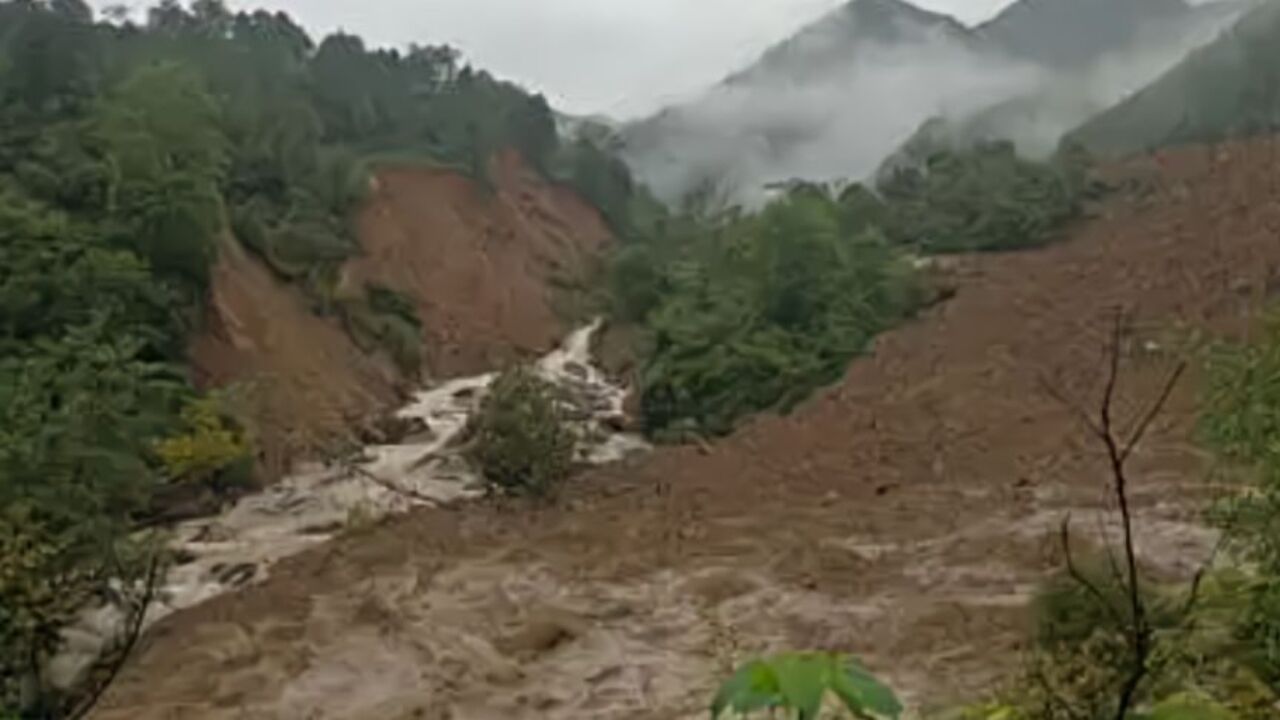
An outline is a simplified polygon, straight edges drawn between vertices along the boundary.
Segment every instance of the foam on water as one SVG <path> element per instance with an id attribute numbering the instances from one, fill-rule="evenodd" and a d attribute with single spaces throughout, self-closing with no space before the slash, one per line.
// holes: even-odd
<path id="1" fill-rule="evenodd" d="M 339 465 L 307 464 L 281 482 L 240 499 L 216 516 L 186 521 L 172 528 L 171 547 L 183 561 L 170 569 L 147 618 L 148 623 L 264 579 L 277 562 L 333 538 L 357 518 L 365 522 L 406 512 L 415 507 L 450 503 L 477 497 L 487 492 L 481 476 L 460 456 L 457 442 L 497 374 L 492 373 L 451 380 L 421 391 L 396 416 L 417 422 L 423 431 L 399 444 L 367 447 L 356 463 Z M 627 393 L 591 363 L 591 340 L 603 323 L 598 320 L 571 333 L 562 345 L 535 363 L 536 372 L 562 390 L 582 440 L 578 448 L 578 461 L 593 464 L 609 463 L 648 447 L 640 436 L 617 431 Z M 86 609 L 77 623 L 66 631 L 63 651 L 49 664 L 48 675 L 58 687 L 74 685 L 120 629 L 123 613 L 115 605 L 105 604 Z"/>

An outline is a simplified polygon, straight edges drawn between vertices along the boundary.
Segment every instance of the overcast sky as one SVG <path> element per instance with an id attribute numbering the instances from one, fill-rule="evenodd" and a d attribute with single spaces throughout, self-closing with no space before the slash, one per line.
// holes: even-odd
<path id="1" fill-rule="evenodd" d="M 234 8 L 261 7 L 285 10 L 316 36 L 340 28 L 360 35 L 373 44 L 397 46 L 447 42 L 461 49 L 474 64 L 547 95 L 556 108 L 579 114 L 601 113 L 621 118 L 649 113 L 669 102 L 690 96 L 750 62 L 765 48 L 844 1 L 831 0 L 229 0 Z M 987 19 L 1010 0 L 919 0 L 918 4 L 972 22 Z"/>

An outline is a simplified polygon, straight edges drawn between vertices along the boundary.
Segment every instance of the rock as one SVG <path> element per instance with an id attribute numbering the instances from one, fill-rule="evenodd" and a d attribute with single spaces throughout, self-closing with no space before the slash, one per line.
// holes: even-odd
<path id="1" fill-rule="evenodd" d="M 193 543 L 207 544 L 228 542 L 235 539 L 235 534 L 222 524 L 217 522 L 210 522 L 201 527 L 189 541 Z"/>
<path id="2" fill-rule="evenodd" d="M 210 570 L 213 577 L 221 584 L 233 587 L 239 587 L 245 585 L 256 575 L 257 567 L 251 563 L 239 563 L 232 565 L 216 565 Z"/>
<path id="3" fill-rule="evenodd" d="M 623 433 L 628 431 L 630 427 L 630 421 L 625 415 L 619 414 L 613 414 L 603 417 L 600 421 L 602 426 L 614 433 Z"/>
<path id="4" fill-rule="evenodd" d="M 384 445 L 401 444 L 407 437 L 431 432 L 430 426 L 424 419 L 417 417 L 402 417 L 391 414 L 379 417 L 370 424 L 362 425 L 357 434 L 362 443 L 366 445 Z"/>
<path id="5" fill-rule="evenodd" d="M 197 554 L 184 547 L 178 547 L 171 551 L 171 562 L 174 567 L 180 567 L 196 561 L 199 557 Z"/>

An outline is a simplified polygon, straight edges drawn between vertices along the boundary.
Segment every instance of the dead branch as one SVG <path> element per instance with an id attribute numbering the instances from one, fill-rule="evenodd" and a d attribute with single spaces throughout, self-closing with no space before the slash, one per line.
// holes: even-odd
<path id="1" fill-rule="evenodd" d="M 1129 440 L 1125 443 L 1122 453 L 1122 460 L 1126 460 L 1141 441 L 1159 414 L 1166 406 L 1174 390 L 1187 369 L 1187 361 L 1181 361 L 1168 377 L 1156 402 L 1150 406 L 1147 413 L 1139 422 L 1130 434 Z"/>
<path id="2" fill-rule="evenodd" d="M 1113 559 L 1113 571 L 1127 595 L 1129 618 L 1121 618 L 1119 611 L 1108 602 L 1104 594 L 1076 568 L 1070 546 L 1070 517 L 1063 521 L 1061 536 L 1069 574 L 1121 622 L 1131 654 L 1128 672 L 1118 692 L 1116 720 L 1124 720 L 1135 702 L 1138 689 L 1150 672 L 1153 632 L 1141 590 L 1132 511 L 1129 495 L 1130 480 L 1127 465 L 1134 451 L 1165 407 L 1186 370 L 1186 362 L 1180 363 L 1166 380 L 1158 396 L 1138 416 L 1132 430 L 1126 433 L 1118 429 L 1115 414 L 1120 377 L 1125 317 L 1123 311 L 1116 310 L 1105 349 L 1107 374 L 1095 417 L 1073 402 L 1057 387 L 1041 378 L 1041 385 L 1051 397 L 1075 412 L 1093 435 L 1105 448 L 1112 488 L 1122 524 L 1124 565 L 1123 578 Z M 1193 597 L 1198 594 L 1199 578 L 1193 584 Z M 1110 541 L 1103 539 L 1110 555 Z"/>
<path id="3" fill-rule="evenodd" d="M 105 692 L 113 683 L 135 650 L 144 630 L 146 617 L 155 599 L 163 573 L 163 563 L 160 551 L 154 551 L 149 561 L 141 598 L 127 622 L 126 631 L 120 646 L 101 680 L 78 702 L 67 713 L 68 720 L 80 720 L 88 715 L 101 699 Z"/>
<path id="4" fill-rule="evenodd" d="M 1063 521 L 1060 528 L 1060 540 L 1063 550 L 1068 573 L 1072 579 L 1083 587 L 1107 612 L 1117 624 L 1117 626 L 1124 626 L 1124 620 L 1105 595 L 1085 574 L 1080 571 L 1075 563 L 1070 537 L 1070 514 Z"/>

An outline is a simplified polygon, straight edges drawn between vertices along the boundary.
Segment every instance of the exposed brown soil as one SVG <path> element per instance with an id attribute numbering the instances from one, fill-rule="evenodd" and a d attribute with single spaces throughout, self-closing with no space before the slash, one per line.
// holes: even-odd
<path id="1" fill-rule="evenodd" d="M 193 370 L 200 385 L 220 387 L 239 382 L 245 386 L 237 395 L 253 402 L 246 410 L 253 421 L 256 442 L 264 453 L 263 470 L 269 476 L 279 476 L 298 455 L 309 452 L 345 435 L 352 425 L 398 400 L 396 372 L 387 364 L 358 350 L 338 322 L 316 316 L 300 292 L 274 277 L 267 266 L 229 238 L 221 245 L 219 262 L 214 270 L 206 330 L 193 341 L 190 351 Z"/>
<path id="2" fill-rule="evenodd" d="M 514 153 L 506 153 L 496 158 L 492 190 L 454 172 L 416 167 L 385 167 L 379 171 L 373 196 L 361 215 L 359 233 L 365 253 L 347 266 L 344 281 L 351 290 L 371 280 L 405 292 L 416 299 L 425 327 L 425 347 L 430 371 L 439 376 L 467 375 L 497 367 L 516 358 L 542 354 L 554 347 L 568 329 L 556 303 L 556 288 L 581 286 L 611 236 L 598 213 L 569 190 L 547 184 L 523 164 Z"/>
<path id="3" fill-rule="evenodd" d="M 914 701 L 928 702 L 972 693 L 1017 663 L 1028 590 L 1053 567 L 1052 529 L 1072 510 L 1081 536 L 1100 530 L 1090 510 L 1103 506 L 1100 457 L 1070 412 L 1041 391 L 1041 377 L 1085 398 L 1097 382 L 1102 339 L 1114 306 L 1130 308 L 1137 322 L 1122 388 L 1123 409 L 1157 386 L 1188 329 L 1241 333 L 1280 278 L 1280 171 L 1266 143 L 1232 147 L 1222 158 L 1196 149 L 1173 154 L 1147 201 L 1119 198 L 1061 243 L 1039 251 L 961 259 L 955 269 L 956 298 L 881 339 L 873 355 L 853 364 L 845 379 L 787 417 L 763 417 L 708 448 L 671 448 L 581 477 L 555 505 L 486 504 L 422 512 L 339 541 L 280 566 L 266 584 L 173 617 L 159 627 L 96 714 L 102 719 L 197 718 L 509 719 L 514 718 L 699 718 L 716 678 L 735 660 L 771 648 L 833 648 L 856 652 Z M 1210 540 L 1195 523 L 1207 459 L 1191 440 L 1195 378 L 1181 388 L 1137 456 L 1140 549 L 1150 562 L 1176 572 L 1194 566 Z"/>
<path id="4" fill-rule="evenodd" d="M 382 168 L 377 174 L 374 190 L 359 219 L 358 235 L 364 253 L 346 265 L 342 292 L 360 293 L 371 280 L 404 292 L 417 301 L 424 328 L 427 372 L 439 376 L 470 374 L 551 349 L 570 328 L 556 302 L 589 273 L 611 235 L 597 212 L 570 191 L 544 182 L 512 152 L 495 159 L 492 190 L 455 172 L 416 165 Z M 229 240 L 214 274 L 208 329 L 191 346 L 192 365 L 201 384 L 219 386 L 234 382 L 249 383 L 253 416 L 267 476 L 278 476 L 292 459 L 326 446 L 397 403 L 403 384 L 389 363 L 361 352 L 336 322 L 316 317 L 298 290 L 274 279 L 263 264 Z"/>

